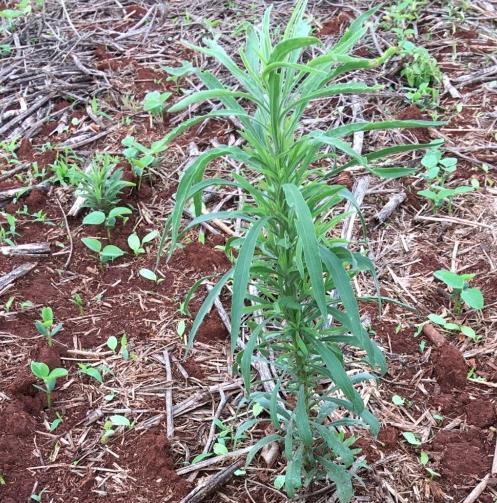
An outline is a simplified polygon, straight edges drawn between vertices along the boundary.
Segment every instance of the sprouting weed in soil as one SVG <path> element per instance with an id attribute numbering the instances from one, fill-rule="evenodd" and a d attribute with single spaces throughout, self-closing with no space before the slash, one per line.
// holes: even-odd
<path id="1" fill-rule="evenodd" d="M 17 158 L 16 151 L 19 145 L 18 146 L 17 140 L 14 139 L 10 140 L 0 141 L 0 153 L 2 157 L 10 163 L 18 163 Z"/>
<path id="2" fill-rule="evenodd" d="M 410 88 L 406 94 L 407 99 L 411 102 L 424 108 L 434 106 L 438 103 L 439 97 L 439 89 L 442 77 L 437 61 L 430 54 L 426 48 L 418 46 L 407 40 L 403 40 L 399 44 L 401 56 L 405 61 L 401 74 L 406 80 Z"/>
<path id="3" fill-rule="evenodd" d="M 149 169 L 157 163 L 158 155 L 161 151 L 155 151 L 153 147 L 149 148 L 143 145 L 132 136 L 127 136 L 122 141 L 122 145 L 126 147 L 123 151 L 123 155 L 131 165 L 133 172 L 139 179 L 139 186 L 141 186 L 141 182 L 144 174 L 149 172 Z"/>
<path id="4" fill-rule="evenodd" d="M 5 485 L 6 483 L 6 481 L 4 476 L 1 472 L 0 475 L 0 485 Z"/>
<path id="5" fill-rule="evenodd" d="M 115 336 L 111 336 L 107 339 L 106 344 L 112 351 L 116 354 L 117 349 L 119 344 L 120 343 L 120 351 L 121 357 L 125 360 L 129 360 L 129 354 L 127 346 L 127 337 L 125 332 L 121 337 L 120 342 Z"/>
<path id="6" fill-rule="evenodd" d="M 411 445 L 415 446 L 419 446 L 423 443 L 422 442 L 418 435 L 412 432 L 406 431 L 408 432 L 402 432 L 402 434 L 406 441 Z"/>
<path id="7" fill-rule="evenodd" d="M 41 309 L 40 316 L 41 314 L 41 319 L 35 322 L 35 326 L 39 334 L 47 338 L 47 343 L 50 348 L 53 344 L 53 337 L 61 331 L 63 327 L 62 323 L 55 324 L 53 312 L 52 307 L 46 306 Z"/>
<path id="8" fill-rule="evenodd" d="M 49 430 L 50 432 L 54 432 L 63 422 L 63 418 L 61 414 L 57 411 L 56 412 L 56 417 L 49 425 Z"/>
<path id="9" fill-rule="evenodd" d="M 103 379 L 102 374 L 99 369 L 87 365 L 83 363 L 78 363 L 79 370 L 78 373 L 86 375 L 94 379 L 100 383 L 103 383 Z"/>
<path id="10" fill-rule="evenodd" d="M 116 168 L 119 159 L 108 154 L 97 154 L 92 161 L 90 168 L 87 172 L 83 170 L 78 166 L 74 171 L 74 178 L 77 185 L 76 193 L 84 199 L 84 206 L 94 210 L 109 211 L 118 204 L 122 191 L 126 188 L 132 187 L 136 184 L 122 179 L 123 171 L 121 168 Z"/>
<path id="11" fill-rule="evenodd" d="M 429 457 L 427 453 L 425 451 L 421 451 L 419 457 L 419 461 L 422 466 L 423 466 L 428 473 L 432 479 L 441 477 L 440 476 L 440 474 L 432 469 L 428 466 L 429 461 Z"/>
<path id="12" fill-rule="evenodd" d="M 63 186 L 77 186 L 77 176 L 76 172 L 79 160 L 70 149 L 66 149 L 62 152 L 58 152 L 56 159 L 50 166 L 53 175 L 52 179 L 54 183 L 58 183 Z"/>
<path id="13" fill-rule="evenodd" d="M 476 187 L 466 185 L 450 188 L 433 184 L 429 189 L 418 191 L 417 194 L 424 197 L 432 203 L 435 210 L 439 209 L 445 205 L 447 205 L 447 209 L 450 215 L 452 211 L 452 200 L 458 196 L 474 191 Z"/>
<path id="14" fill-rule="evenodd" d="M 391 400 L 394 405 L 399 406 L 404 406 L 405 404 L 405 399 L 403 398 L 399 395 L 393 395 Z"/>
<path id="15" fill-rule="evenodd" d="M 30 499 L 38 503 L 41 503 L 42 501 L 43 494 L 48 490 L 46 489 L 42 489 L 39 493 L 35 493 L 31 494 Z"/>
<path id="16" fill-rule="evenodd" d="M 2 243 L 9 246 L 15 246 L 14 238 L 21 235 L 16 231 L 17 221 L 14 215 L 8 213 L 4 213 L 0 215 L 7 222 L 0 224 L 0 244 Z"/>
<path id="17" fill-rule="evenodd" d="M 169 92 L 149 91 L 145 96 L 143 102 L 143 110 L 148 113 L 155 118 L 162 117 L 165 109 L 165 103 L 173 93 Z"/>
<path id="18" fill-rule="evenodd" d="M 471 367 L 468 372 L 467 375 L 467 380 L 474 382 L 485 382 L 486 378 L 477 374 L 477 370 L 475 367 Z"/>
<path id="19" fill-rule="evenodd" d="M 25 300 L 20 302 L 19 305 L 20 310 L 23 312 L 33 308 L 34 306 L 33 302 L 29 300 Z"/>
<path id="20" fill-rule="evenodd" d="M 426 341 L 425 339 L 421 339 L 421 341 L 419 343 L 419 351 L 423 354 L 426 348 Z"/>
<path id="21" fill-rule="evenodd" d="M 176 87 L 176 93 L 179 89 L 179 83 L 180 79 L 192 73 L 193 73 L 194 69 L 193 65 L 188 61 L 183 60 L 180 67 L 173 67 L 161 65 L 161 68 L 170 76 L 166 80 L 174 83 Z"/>
<path id="22" fill-rule="evenodd" d="M 114 229 L 118 220 L 122 220 L 123 225 L 127 222 L 129 217 L 132 213 L 131 209 L 127 207 L 120 207 L 120 206 L 111 209 L 107 214 L 103 211 L 99 210 L 93 211 L 87 214 L 84 218 L 82 222 L 85 225 L 102 225 L 102 224 L 106 227 L 108 236 L 110 239 L 110 233 L 111 229 Z"/>
<path id="23" fill-rule="evenodd" d="M 128 245 L 135 255 L 145 254 L 145 247 L 144 249 L 145 244 L 149 243 L 158 237 L 159 233 L 155 230 L 148 233 L 140 240 L 136 232 L 129 235 L 127 239 Z"/>
<path id="24" fill-rule="evenodd" d="M 100 438 L 100 442 L 103 444 L 106 444 L 112 436 L 116 434 L 117 429 L 121 427 L 125 429 L 129 429 L 133 427 L 133 423 L 131 423 L 129 419 L 124 416 L 120 415 L 115 415 L 111 416 L 106 420 L 103 426 L 103 432 Z"/>
<path id="25" fill-rule="evenodd" d="M 382 26 L 396 35 L 400 56 L 403 62 L 401 74 L 406 80 L 411 89 L 407 92 L 406 96 L 409 101 L 423 107 L 433 107 L 438 103 L 439 91 L 442 75 L 437 62 L 430 54 L 426 48 L 415 45 L 411 40 L 416 34 L 414 27 L 419 15 L 421 7 L 427 4 L 427 0 L 400 0 L 387 8 L 383 21 Z"/>
<path id="26" fill-rule="evenodd" d="M 32 214 L 33 222 L 38 223 L 46 224 L 47 225 L 54 225 L 52 221 L 48 220 L 47 214 L 43 210 L 39 210 L 38 212 Z"/>
<path id="27" fill-rule="evenodd" d="M 98 254 L 101 263 L 107 263 L 117 259 L 125 254 L 123 250 L 115 245 L 111 245 L 113 244 L 103 246 L 100 240 L 96 238 L 85 237 L 80 239 L 90 250 Z"/>
<path id="28" fill-rule="evenodd" d="M 304 16 L 306 0 L 298 0 L 286 29 L 271 33 L 271 8 L 264 14 L 261 27 L 250 26 L 247 31 L 247 43 L 239 52 L 241 63 L 240 67 L 215 40 L 205 39 L 202 47 L 185 44 L 189 48 L 215 59 L 231 73 L 230 82 L 236 81 L 236 90 L 226 86 L 211 72 L 195 68 L 195 75 L 207 89 L 188 95 L 168 109 L 169 113 L 179 112 L 197 103 L 216 100 L 223 106 L 205 115 L 189 118 L 154 145 L 164 149 L 183 131 L 210 118 L 234 116 L 240 121 L 244 147 L 222 145 L 201 153 L 185 170 L 178 185 L 175 204 L 159 248 L 158 261 L 166 239 L 170 238 L 168 257 L 177 249 L 184 209 L 192 199 L 195 217 L 183 232 L 211 219 L 240 219 L 243 223 L 239 236 L 226 246 L 234 251 L 234 266 L 213 286 L 199 310 L 189 332 L 188 343 L 192 345 L 199 327 L 225 285 L 231 283 L 231 350 L 235 351 L 243 324 L 247 336 L 245 349 L 236 357 L 249 404 L 258 403 L 270 416 L 274 430 L 253 446 L 246 460 L 248 465 L 260 449 L 272 442 L 283 443 L 286 462 L 285 490 L 290 498 L 314 480 L 328 478 L 335 482 L 340 502 L 350 502 L 353 496 L 351 468 L 356 452 L 342 433 L 342 426 L 331 417 L 345 414 L 348 425 L 368 426 L 374 436 L 380 430 L 378 421 L 365 406 L 356 386 L 371 375 L 349 375 L 346 370 L 349 364 L 343 350 L 344 343 L 359 348 L 372 368 L 386 371 L 384 356 L 361 323 L 357 299 L 352 286 L 352 278 L 360 272 L 369 271 L 374 274 L 374 266 L 365 255 L 349 250 L 346 243 L 332 233 L 343 217 L 343 205 L 352 196 L 343 186 L 330 184 L 330 180 L 348 167 L 361 166 L 370 173 L 392 178 L 405 175 L 410 170 L 377 166 L 387 155 L 424 148 L 428 145 L 404 145 L 360 155 L 344 139 L 359 131 L 438 125 L 427 121 L 396 121 L 352 123 L 328 129 L 306 131 L 302 123 L 303 112 L 313 100 L 375 92 L 380 88 L 357 82 L 343 82 L 343 77 L 352 71 L 370 69 L 382 64 L 397 51 L 392 47 L 377 59 L 356 58 L 348 54 L 368 30 L 367 22 L 377 9 L 373 9 L 356 19 L 332 48 L 322 48 L 318 56 L 302 59 L 304 49 L 321 43 L 317 38 L 310 36 L 311 28 Z M 244 195 L 245 204 L 239 211 L 202 214 L 202 193 L 211 186 L 232 185 Z M 252 391 L 260 383 L 252 381 L 251 364 L 254 358 L 269 359 L 274 351 L 275 382 L 273 391 Z M 230 173 L 229 179 L 203 179 L 209 162 L 226 156 L 243 166 L 240 173 Z M 330 157 L 335 168 L 323 168 L 321 161 Z M 250 421 L 268 421 L 263 415 Z M 330 220 L 328 216 L 332 210 L 337 217 Z M 254 172 L 261 178 L 254 183 Z"/>
<path id="29" fill-rule="evenodd" d="M 182 338 L 183 338 L 184 335 L 186 330 L 186 324 L 185 320 L 181 319 L 178 323 L 177 326 L 176 331 L 179 337 Z"/>
<path id="30" fill-rule="evenodd" d="M 446 284 L 448 288 L 452 289 L 451 297 L 453 304 L 454 313 L 458 316 L 461 312 L 463 302 L 470 309 L 482 310 L 484 306 L 484 296 L 479 288 L 469 286 L 469 282 L 474 279 L 475 274 L 459 274 L 446 270 L 438 270 L 433 273 L 434 277 Z"/>
<path id="31" fill-rule="evenodd" d="M 57 379 L 65 377 L 69 374 L 65 368 L 56 368 L 50 371 L 49 366 L 42 362 L 31 361 L 31 370 L 32 374 L 44 383 L 44 387 L 33 385 L 38 389 L 46 394 L 47 400 L 47 406 L 50 410 L 52 401 L 52 393 L 56 386 Z"/>
<path id="32" fill-rule="evenodd" d="M 165 280 L 162 278 L 155 272 L 147 268 L 141 268 L 139 271 L 139 275 L 145 279 L 153 282 L 157 284 L 158 284 Z"/>
<path id="33" fill-rule="evenodd" d="M 115 336 L 111 336 L 107 339 L 106 344 L 108 348 L 115 353 L 117 349 L 118 345 L 118 341 L 116 337 Z"/>
<path id="34" fill-rule="evenodd" d="M 94 115 L 98 117 L 103 117 L 108 119 L 112 119 L 111 118 L 107 113 L 103 112 L 102 108 L 98 99 L 95 95 L 90 102 L 91 109 Z"/>
<path id="35" fill-rule="evenodd" d="M 456 157 L 445 157 L 439 147 L 427 150 L 421 161 L 422 166 L 426 168 L 426 172 L 422 174 L 422 177 L 428 180 L 432 180 L 436 179 L 438 182 L 443 184 L 456 170 L 458 161 Z"/>
<path id="36" fill-rule="evenodd" d="M 460 186 L 448 189 L 445 185 L 450 176 L 457 170 L 457 158 L 453 157 L 444 157 L 439 148 L 434 148 L 427 151 L 422 159 L 421 164 L 427 169 L 422 176 L 429 182 L 429 187 L 424 190 L 418 191 L 418 194 L 431 201 L 435 209 L 440 208 L 447 203 L 449 212 L 451 212 L 451 205 L 452 199 L 459 195 L 473 191 L 477 189 L 474 185 L 468 186 Z"/>
<path id="37" fill-rule="evenodd" d="M 9 313 L 11 310 L 13 306 L 15 300 L 15 296 L 11 296 L 5 303 L 3 307 L 5 313 Z"/>
<path id="38" fill-rule="evenodd" d="M 70 300 L 75 306 L 77 306 L 80 316 L 84 315 L 84 302 L 80 294 L 76 292 L 72 296 Z"/>
<path id="39" fill-rule="evenodd" d="M 36 181 L 45 179 L 47 172 L 45 168 L 41 168 L 39 167 L 38 162 L 34 161 L 31 165 L 30 175 L 32 180 Z"/>
<path id="40" fill-rule="evenodd" d="M 428 315 L 428 319 L 432 322 L 441 327 L 445 330 L 459 332 L 475 342 L 481 342 L 481 336 L 477 335 L 475 331 L 471 327 L 452 322 L 449 322 L 442 316 L 433 313 Z M 421 329 L 424 324 L 425 323 L 421 324 Z"/>
<path id="41" fill-rule="evenodd" d="M 141 106 L 140 102 L 136 99 L 134 95 L 130 94 L 124 94 L 120 96 L 123 111 L 124 110 L 128 110 L 134 113 L 136 113 L 140 111 L 141 110 Z"/>

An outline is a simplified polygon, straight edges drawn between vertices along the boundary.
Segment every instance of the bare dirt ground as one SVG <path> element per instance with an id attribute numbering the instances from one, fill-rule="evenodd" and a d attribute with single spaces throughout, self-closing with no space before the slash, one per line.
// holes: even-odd
<path id="1" fill-rule="evenodd" d="M 218 456 L 203 469 L 190 468 L 193 458 L 208 449 L 222 429 L 212 426 L 215 417 L 232 433 L 246 414 L 240 404 L 243 395 L 240 381 L 231 371 L 227 331 L 216 309 L 205 320 L 193 351 L 185 359 L 184 336 L 177 333 L 180 320 L 191 321 L 177 309 L 194 280 L 225 271 L 229 263 L 220 247 L 230 236 L 224 227 L 211 226 L 202 245 L 192 233 L 185 247 L 158 268 L 164 281 L 155 286 L 138 275 L 139 268 L 154 266 L 156 244 L 136 259 L 132 254 L 103 267 L 80 241 L 88 233 L 79 216 L 67 216 L 75 198 L 67 187 L 41 185 L 18 200 L 0 199 L 3 210 L 18 217 L 16 244 L 48 242 L 51 254 L 33 257 L 0 257 L 0 276 L 27 262 L 34 263 L 31 271 L 0 291 L 0 502 L 22 502 L 43 491 L 42 502 L 179 502 L 197 485 L 238 458 Z M 383 427 L 377 440 L 358 430 L 356 444 L 370 466 L 356 483 L 356 502 L 462 502 L 482 479 L 487 485 L 476 502 L 497 502 L 495 453 L 497 438 L 497 308 L 496 264 L 497 260 L 497 127 L 497 2 L 479 0 L 465 6 L 454 0 L 454 13 L 437 1 L 423 7 L 416 24 L 416 42 L 430 49 L 446 78 L 436 116 L 448 124 L 437 129 L 367 133 L 363 139 L 363 152 L 382 146 L 443 138 L 447 153 L 458 158 L 458 167 L 448 185 L 458 186 L 477 178 L 481 188 L 455 200 L 452 210 L 435 212 L 417 192 L 426 186 L 421 176 L 387 182 L 371 177 L 362 207 L 368 226 L 370 254 L 375 260 L 383 294 L 411 307 L 387 303 L 381 317 L 374 303 L 362 301 L 362 312 L 388 356 L 389 372 L 375 383 L 362 384 L 361 392 Z M 1 41 L 13 49 L 0 59 L 0 138 L 18 138 L 15 167 L 5 150 L 0 161 L 0 192 L 41 183 L 31 165 L 49 174 L 57 154 L 70 147 L 83 165 L 95 152 L 122 154 L 121 139 L 130 134 L 146 145 L 160 138 L 191 112 L 152 121 L 142 110 L 142 99 L 149 90 L 172 91 L 172 100 L 199 82 L 169 79 L 161 65 L 179 66 L 183 60 L 210 65 L 181 44 L 182 38 L 199 44 L 202 37 L 216 35 L 230 53 L 235 53 L 245 20 L 256 20 L 269 2 L 107 2 L 50 1 L 17 22 L 15 31 Z M 160 227 L 171 208 L 179 175 L 193 154 L 215 144 L 236 142 L 236 127 L 227 119 L 202 123 L 175 142 L 140 188 L 127 191 L 122 201 L 135 209 L 130 219 L 113 232 L 113 242 L 127 250 L 126 237 L 135 229 L 139 235 Z M 310 110 L 308 127 L 345 123 L 352 119 L 427 118 L 430 114 L 407 102 L 398 57 L 357 78 L 386 85 L 385 91 L 367 98 L 324 100 Z M 473 327 L 480 340 L 447 333 L 440 348 L 416 328 L 430 314 L 449 314 L 450 299 L 432 273 L 440 268 L 474 274 L 487 304 L 481 312 L 463 311 L 457 321 Z M 261 460 L 218 487 L 206 502 L 282 502 L 288 500 L 272 483 L 284 466 L 280 459 L 269 467 Z M 330 45 L 369 2 L 338 3 L 312 0 L 309 9 L 319 38 Z M 49 411 L 28 367 L 32 359 L 69 369 L 69 378 L 60 381 Z M 64 328 L 50 349 L 33 328 L 43 305 L 50 305 Z M 380 27 L 357 47 L 356 54 L 375 57 L 394 42 L 392 34 Z M 121 430 L 105 445 L 100 442 L 105 419 L 115 413 L 131 419 L 134 428 Z M 373 218 L 392 195 L 405 191 L 406 199 L 383 225 Z M 300 497 L 301 502 L 335 501 L 332 487 L 315 485 Z M 106 340 L 127 335 L 129 358 L 109 351 Z M 174 436 L 166 439 L 166 392 L 172 389 Z M 102 368 L 103 385 L 78 372 L 78 362 Z M 237 195 L 226 192 L 217 193 L 209 203 L 211 209 L 233 205 Z M 371 279 L 359 276 L 355 286 L 362 297 L 375 294 Z M 351 187 L 366 174 L 355 168 L 337 181 Z M 275 2 L 277 17 L 284 21 L 291 9 L 291 2 Z M 253 428 L 238 449 L 251 444 L 265 432 Z M 404 165 L 419 166 L 420 154 L 399 158 Z M 233 168 L 220 161 L 209 168 L 212 175 Z M 82 311 L 71 301 L 77 293 L 85 301 Z M 46 222 L 35 222 L 31 215 L 43 209 Z M 413 433 L 422 445 L 410 445 L 404 434 Z M 63 420 L 56 430 L 49 430 L 57 412 Z M 129 179 L 134 176 L 124 159 L 121 165 Z M 193 299 L 197 310 L 205 289 Z M 429 456 L 425 467 L 420 461 L 421 451 Z M 361 237 L 356 223 L 352 239 Z M 229 297 L 220 300 L 229 307 Z"/>

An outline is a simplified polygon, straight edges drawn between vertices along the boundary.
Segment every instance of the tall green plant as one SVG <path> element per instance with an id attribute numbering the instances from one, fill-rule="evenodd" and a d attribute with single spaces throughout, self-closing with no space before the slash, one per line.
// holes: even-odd
<path id="1" fill-rule="evenodd" d="M 427 145 L 401 145 L 361 155 L 344 139 L 355 132 L 406 127 L 422 127 L 436 124 L 424 121 L 356 122 L 329 129 L 304 132 L 301 120 L 304 112 L 312 101 L 340 95 L 370 93 L 379 87 L 343 81 L 350 72 L 379 66 L 395 49 L 376 59 L 357 58 L 347 54 L 366 31 L 365 23 L 374 10 L 359 17 L 332 49 L 319 48 L 320 56 L 312 58 L 304 49 L 319 44 L 303 16 L 307 0 L 298 0 L 287 27 L 275 41 L 270 26 L 270 8 L 265 13 L 260 27 L 251 26 L 248 30 L 246 44 L 238 53 L 243 66 L 238 65 L 215 40 L 204 40 L 205 47 L 187 46 L 219 61 L 237 83 L 237 91 L 224 85 L 210 71 L 195 69 L 195 74 L 207 89 L 187 96 L 169 109 L 171 114 L 205 100 L 219 100 L 224 108 L 188 120 L 152 147 L 158 150 L 163 149 L 178 135 L 192 125 L 213 117 L 236 116 L 241 124 L 239 133 L 245 140 L 245 147 L 220 146 L 202 153 L 184 172 L 178 187 L 175 206 L 166 226 L 160 251 L 169 239 L 168 255 L 172 255 L 182 234 L 180 229 L 183 210 L 191 199 L 197 216 L 187 226 L 187 230 L 211 219 L 242 219 L 245 223 L 239 237 L 229 243 L 231 255 L 235 255 L 234 265 L 214 286 L 198 312 L 189 335 L 190 346 L 203 319 L 226 284 L 232 284 L 231 321 L 231 349 L 235 349 L 244 326 L 249 340 L 237 360 L 249 398 L 263 406 L 270 416 L 275 433 L 264 438 L 255 445 L 248 457 L 248 463 L 260 448 L 272 441 L 282 442 L 286 459 L 285 490 L 290 496 L 314 480 L 329 479 L 335 482 L 340 500 L 347 503 L 352 497 L 351 467 L 354 461 L 353 440 L 346 438 L 344 427 L 356 424 L 368 425 L 373 433 L 378 432 L 378 422 L 366 408 L 354 385 L 372 376 L 367 374 L 347 372 L 344 354 L 352 348 L 359 351 L 373 368 L 385 370 L 384 357 L 361 324 L 357 302 L 350 279 L 361 270 L 374 270 L 367 257 L 348 249 L 345 240 L 334 237 L 332 231 L 344 218 L 342 202 L 354 199 L 344 187 L 327 183 L 333 176 L 349 166 L 360 165 L 369 172 L 388 177 L 402 176 L 411 170 L 383 168 L 378 164 L 385 156 L 413 150 Z M 246 195 L 246 202 L 240 210 L 202 214 L 202 192 L 210 186 L 235 186 Z M 265 359 L 274 354 L 275 386 L 272 392 L 252 391 L 257 383 L 251 383 L 250 365 L 256 351 Z M 232 173 L 229 179 L 203 179 L 208 163 L 223 157 L 228 157 L 244 165 L 242 174 Z M 322 167 L 320 160 L 330 157 L 336 166 L 332 169 Z M 241 432 L 253 425 L 256 418 L 241 426 Z M 256 288 L 248 294 L 249 285 Z M 332 210 L 336 216 L 327 218 Z"/>

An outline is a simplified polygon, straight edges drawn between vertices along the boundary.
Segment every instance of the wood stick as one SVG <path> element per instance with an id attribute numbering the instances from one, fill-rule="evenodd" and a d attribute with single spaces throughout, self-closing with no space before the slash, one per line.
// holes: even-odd
<path id="1" fill-rule="evenodd" d="M 17 267 L 8 273 L 0 277 L 0 295 L 3 289 L 15 281 L 19 278 L 25 275 L 31 271 L 37 265 L 37 261 L 33 263 L 25 263 Z"/>
<path id="2" fill-rule="evenodd" d="M 46 189 L 46 184 L 38 184 L 33 186 L 23 187 L 19 187 L 5 190 L 0 192 L 0 201 L 7 201 L 14 198 L 19 194 L 27 193 L 34 189 Z"/>
<path id="3" fill-rule="evenodd" d="M 401 203 L 406 199 L 406 193 L 403 191 L 390 197 L 388 201 L 374 217 L 379 223 L 384 223 Z"/>
<path id="4" fill-rule="evenodd" d="M 218 420 L 225 405 L 227 401 L 225 393 L 220 389 L 220 401 L 212 421 L 207 442 L 206 443 L 203 450 L 203 453 L 207 453 L 210 449 L 214 440 L 216 425 L 216 420 Z"/>
<path id="5" fill-rule="evenodd" d="M 447 343 L 445 338 L 434 326 L 427 322 L 423 327 L 423 332 L 434 345 L 439 348 Z"/>
<path id="6" fill-rule="evenodd" d="M 490 474 L 487 474 L 480 482 L 471 492 L 466 498 L 463 502 L 464 503 L 475 503 L 479 497 L 483 492 L 486 488 L 488 484 L 490 478 Z"/>
<path id="7" fill-rule="evenodd" d="M 230 452 L 224 455 L 218 456 L 201 461 L 192 465 L 181 468 L 176 471 L 177 475 L 183 475 L 191 472 L 200 470 L 208 467 L 226 461 L 224 460 L 240 457 L 246 455 L 254 446 L 249 446 L 247 447 Z"/>
<path id="8" fill-rule="evenodd" d="M 173 406 L 172 387 L 172 373 L 170 359 L 168 350 L 164 350 L 163 355 L 163 360 L 165 368 L 167 381 L 165 394 L 166 408 L 166 435 L 169 440 L 174 436 Z"/>
<path id="9" fill-rule="evenodd" d="M 9 246 L 0 246 L 0 254 L 8 256 L 33 256 L 48 255 L 51 253 L 49 243 L 45 242 L 38 243 L 34 243 Z"/>
<path id="10" fill-rule="evenodd" d="M 181 500 L 180 503 L 199 503 L 205 500 L 206 497 L 215 490 L 226 483 L 233 475 L 235 471 L 243 465 L 243 460 L 239 460 L 223 469 L 217 473 L 211 476 L 202 484 L 197 487 Z"/>
<path id="11" fill-rule="evenodd" d="M 271 393 L 275 386 L 274 380 L 268 365 L 267 363 L 261 360 L 253 360 L 251 364 L 259 374 L 264 388 L 268 393 Z M 216 297 L 214 304 L 223 322 L 229 333 L 231 333 L 231 325 L 229 317 L 220 300 L 219 297 Z M 237 340 L 237 345 L 242 351 L 245 347 L 245 343 L 239 337 Z M 205 285 L 209 292 L 213 288 L 209 285 Z M 253 291 L 249 292 L 253 295 Z"/>

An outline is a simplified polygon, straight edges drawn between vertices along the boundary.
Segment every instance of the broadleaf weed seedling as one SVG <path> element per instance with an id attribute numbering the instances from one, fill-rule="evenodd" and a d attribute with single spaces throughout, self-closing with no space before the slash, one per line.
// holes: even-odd
<path id="1" fill-rule="evenodd" d="M 440 123 L 417 121 L 358 122 L 335 127 L 307 131 L 302 122 L 304 111 L 315 100 L 338 96 L 376 92 L 378 87 L 356 82 L 346 82 L 344 78 L 351 71 L 371 69 L 381 65 L 396 51 L 394 47 L 376 59 L 357 58 L 349 54 L 367 30 L 367 22 L 377 9 L 373 9 L 356 19 L 333 47 L 320 49 L 319 56 L 302 59 L 303 51 L 321 42 L 311 35 L 311 27 L 304 15 L 306 0 L 297 0 L 286 29 L 271 31 L 271 8 L 264 14 L 261 26 L 248 26 L 246 45 L 239 50 L 239 66 L 215 39 L 204 39 L 202 48 L 186 43 L 187 47 L 217 60 L 231 75 L 230 82 L 236 81 L 236 90 L 223 83 L 209 70 L 194 69 L 194 74 L 207 89 L 186 96 L 169 108 L 168 113 L 179 112 L 197 103 L 216 100 L 223 106 L 203 115 L 190 118 L 153 145 L 157 150 L 164 149 L 183 131 L 210 118 L 236 116 L 241 123 L 239 134 L 245 141 L 243 148 L 222 145 L 203 152 L 186 168 L 179 181 L 175 204 L 159 247 L 158 260 L 168 236 L 168 258 L 177 249 L 184 208 L 193 200 L 194 218 L 184 232 L 210 219 L 239 219 L 243 222 L 239 237 L 231 241 L 234 264 L 212 288 L 198 311 L 189 333 L 188 344 L 193 344 L 198 329 L 227 282 L 231 287 L 231 351 L 235 351 L 242 326 L 246 327 L 247 340 L 245 348 L 235 359 L 243 380 L 248 403 L 261 405 L 272 420 L 274 432 L 258 441 L 246 457 L 248 465 L 260 449 L 272 442 L 283 443 L 286 463 L 285 491 L 290 498 L 317 479 L 329 479 L 335 482 L 341 503 L 350 502 L 353 496 L 351 468 L 355 454 L 339 423 L 331 419 L 336 410 L 346 414 L 347 424 L 367 426 L 374 436 L 379 431 L 379 423 L 364 405 L 356 386 L 365 376 L 349 376 L 343 350 L 343 344 L 359 348 L 372 368 L 386 371 L 385 357 L 361 324 L 357 299 L 351 283 L 352 277 L 362 271 L 375 270 L 366 256 L 348 249 L 346 242 L 331 235 L 328 215 L 333 208 L 339 213 L 351 195 L 343 186 L 331 184 L 334 177 L 350 166 L 362 166 L 366 171 L 388 177 L 399 176 L 399 172 L 379 171 L 374 167 L 389 154 L 411 151 L 433 145 L 403 145 L 359 155 L 346 140 L 355 132 L 397 128 L 433 126 Z M 224 184 L 238 189 L 244 196 L 245 203 L 240 211 L 203 214 L 202 192 L 210 187 Z M 254 392 L 250 364 L 255 358 L 272 361 L 276 374 L 274 388 Z M 242 166 L 241 170 L 225 179 L 203 179 L 208 163 L 227 156 Z M 332 159 L 333 169 L 322 169 L 320 161 L 325 158 Z M 337 292 L 336 298 L 326 294 L 331 291 Z M 268 420 L 262 415 L 251 420 Z M 322 387 L 323 378 L 331 385 Z"/>
<path id="2" fill-rule="evenodd" d="M 100 383 L 103 383 L 103 379 L 102 374 L 98 368 L 92 367 L 87 365 L 83 363 L 78 363 L 79 370 L 78 373 L 86 375 L 94 379 Z"/>
<path id="3" fill-rule="evenodd" d="M 115 228 L 118 219 L 122 220 L 123 224 L 127 223 L 128 218 L 132 213 L 131 209 L 127 207 L 115 207 L 110 210 L 107 214 L 104 212 L 99 210 L 93 211 L 87 214 L 84 218 L 82 222 L 85 225 L 102 225 L 102 224 L 106 227 L 109 238 L 110 236 L 110 231 Z"/>
<path id="4" fill-rule="evenodd" d="M 46 394 L 47 400 L 47 406 L 50 410 L 52 401 L 52 393 L 56 386 L 57 379 L 60 378 L 66 377 L 68 374 L 67 370 L 62 368 L 56 368 L 50 371 L 49 366 L 42 362 L 31 361 L 31 371 L 34 376 L 43 381 L 44 387 L 33 385 L 38 389 Z"/>
<path id="5" fill-rule="evenodd" d="M 169 92 L 149 91 L 145 96 L 143 102 L 143 107 L 144 111 L 150 114 L 155 118 L 161 117 L 163 115 L 165 108 L 165 103 L 173 93 Z"/>
<path id="6" fill-rule="evenodd" d="M 134 252 L 135 256 L 146 253 L 144 246 L 158 237 L 158 232 L 154 230 L 148 233 L 140 240 L 136 232 L 128 236 L 127 242 L 130 249 Z"/>
<path id="7" fill-rule="evenodd" d="M 113 435 L 117 432 L 117 428 L 121 427 L 129 429 L 133 427 L 133 423 L 131 423 L 129 419 L 124 416 L 120 415 L 114 415 L 109 417 L 109 419 L 105 421 L 103 428 L 103 434 L 101 435 L 100 442 L 105 445 Z"/>
<path id="8" fill-rule="evenodd" d="M 96 238 L 85 237 L 80 239 L 90 250 L 98 254 L 101 263 L 107 263 L 117 259 L 126 253 L 120 248 L 112 244 L 103 246 L 100 240 Z"/>
<path id="9" fill-rule="evenodd" d="M 41 309 L 41 319 L 35 322 L 35 326 L 39 334 L 47 338 L 48 347 L 52 347 L 53 343 L 53 337 L 61 331 L 63 327 L 63 323 L 55 324 L 53 312 L 52 307 L 46 306 Z"/>
<path id="10" fill-rule="evenodd" d="M 159 276 L 156 272 L 150 269 L 146 268 L 141 268 L 139 271 L 139 275 L 143 277 L 145 279 L 153 282 L 157 284 L 158 284 L 165 280 Z"/>
<path id="11" fill-rule="evenodd" d="M 475 276 L 475 274 L 459 274 L 446 270 L 438 270 L 433 273 L 434 277 L 446 284 L 452 291 L 451 297 L 453 302 L 454 313 L 458 316 L 461 312 L 463 302 L 469 309 L 481 310 L 484 306 L 484 298 L 480 289 L 475 287 L 470 287 L 469 283 Z"/>

